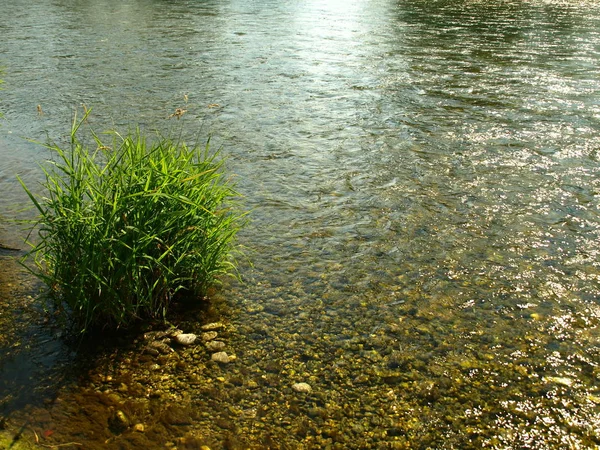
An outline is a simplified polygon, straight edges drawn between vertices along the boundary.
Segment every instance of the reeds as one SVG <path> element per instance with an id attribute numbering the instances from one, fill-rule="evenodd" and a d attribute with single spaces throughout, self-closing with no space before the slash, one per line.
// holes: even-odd
<path id="1" fill-rule="evenodd" d="M 76 137 L 82 121 L 75 120 L 72 128 L 70 148 L 65 150 L 56 145 L 47 146 L 56 156 L 49 167 L 43 167 L 45 196 L 39 199 L 21 182 L 39 214 L 36 229 L 39 236 L 29 253 L 36 261 L 32 269 L 48 286 L 55 305 L 72 319 L 78 331 L 83 332 L 98 326 L 116 328 L 144 318 L 165 318 L 172 302 L 182 296 L 203 299 L 209 287 L 219 282 L 220 275 L 234 272 L 235 235 L 243 224 L 243 215 L 235 210 L 237 195 L 230 179 L 225 178 L 222 159 L 210 152 L 209 145 L 190 147 L 181 142 L 159 137 L 152 144 L 138 131 L 125 137 L 112 133 L 112 145 L 107 146 L 94 134 L 95 150 L 91 150 Z"/>

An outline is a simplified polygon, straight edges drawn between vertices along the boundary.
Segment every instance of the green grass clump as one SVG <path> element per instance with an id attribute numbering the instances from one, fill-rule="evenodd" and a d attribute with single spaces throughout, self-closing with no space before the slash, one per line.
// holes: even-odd
<path id="1" fill-rule="evenodd" d="M 74 120 L 70 148 L 65 150 L 56 145 L 46 146 L 56 155 L 49 168 L 43 167 L 45 196 L 39 199 L 21 182 L 39 214 L 36 228 L 39 238 L 29 253 L 35 260 L 33 270 L 47 285 L 56 306 L 70 317 L 79 331 L 85 332 L 98 326 L 117 328 L 145 318 L 165 318 L 172 302 L 182 296 L 203 299 L 209 287 L 218 283 L 220 276 L 234 271 L 235 236 L 243 223 L 242 214 L 236 211 L 236 193 L 230 180 L 225 178 L 222 159 L 209 152 L 209 145 L 189 147 L 183 143 L 160 137 L 152 144 L 138 131 L 125 137 L 113 133 L 112 146 L 106 146 L 94 134 L 96 149 L 91 150 L 76 137 L 82 121 Z"/>

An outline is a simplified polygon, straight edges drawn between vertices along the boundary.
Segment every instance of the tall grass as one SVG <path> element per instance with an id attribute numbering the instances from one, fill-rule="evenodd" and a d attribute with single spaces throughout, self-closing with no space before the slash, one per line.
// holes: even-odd
<path id="1" fill-rule="evenodd" d="M 91 149 L 76 137 L 85 118 L 72 124 L 70 148 L 64 149 L 55 144 L 46 146 L 56 155 L 49 168 L 42 166 L 45 177 L 43 198 L 38 198 L 20 181 L 39 213 L 36 229 L 39 236 L 29 253 L 35 262 L 32 269 L 47 285 L 56 306 L 70 317 L 79 331 L 85 332 L 97 326 L 120 327 L 142 318 L 165 318 L 172 302 L 184 295 L 202 299 L 210 286 L 219 282 L 219 277 L 235 270 L 233 254 L 236 250 L 235 237 L 243 222 L 243 215 L 237 211 L 237 195 L 231 180 L 225 177 L 222 160 L 206 146 L 188 146 L 183 143 L 160 137 L 151 143 L 138 131 L 123 137 L 113 132 L 111 146 L 106 146 L 95 134 L 93 139 L 96 149 Z"/>

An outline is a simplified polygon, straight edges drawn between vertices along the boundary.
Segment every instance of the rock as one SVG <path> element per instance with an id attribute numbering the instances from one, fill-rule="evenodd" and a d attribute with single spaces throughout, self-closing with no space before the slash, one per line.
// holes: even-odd
<path id="1" fill-rule="evenodd" d="M 156 348 L 148 347 L 145 350 L 146 353 L 152 356 L 158 356 L 160 353 Z"/>
<path id="2" fill-rule="evenodd" d="M 220 330 L 225 328 L 225 325 L 221 322 L 215 322 L 207 324 L 206 324 L 200 327 L 204 331 L 213 331 Z"/>
<path id="3" fill-rule="evenodd" d="M 312 389 L 310 385 L 304 382 L 299 382 L 301 383 L 296 383 L 292 385 L 292 389 L 297 392 L 302 393 L 309 393 L 313 390 Z"/>
<path id="4" fill-rule="evenodd" d="M 201 337 L 202 341 L 207 342 L 216 339 L 216 338 L 218 335 L 218 333 L 214 331 L 211 331 L 203 333 L 202 332 Z"/>
<path id="5" fill-rule="evenodd" d="M 174 350 L 165 343 L 161 341 L 154 341 L 149 344 L 149 348 L 146 350 L 150 353 L 153 354 L 152 350 L 156 350 L 157 351 L 161 354 L 168 354 L 172 352 Z"/>
<path id="6" fill-rule="evenodd" d="M 211 357 L 211 360 L 216 362 L 225 364 L 230 362 L 231 358 L 227 354 L 226 352 L 216 352 L 218 353 L 214 353 Z"/>
<path id="7" fill-rule="evenodd" d="M 174 338 L 175 342 L 176 342 L 181 345 L 188 346 L 194 344 L 197 338 L 196 334 L 190 333 L 183 333 L 176 335 Z"/>
<path id="8" fill-rule="evenodd" d="M 133 426 L 133 431 L 140 432 L 144 432 L 145 430 L 145 428 L 143 424 L 142 423 L 138 423 Z"/>
<path id="9" fill-rule="evenodd" d="M 570 386 L 573 384 L 573 380 L 571 378 L 563 377 L 554 377 L 550 376 L 548 377 L 543 377 L 543 380 L 548 383 L 553 383 L 562 385 L 566 386 Z"/>
<path id="10" fill-rule="evenodd" d="M 147 341 L 152 341 L 159 340 L 167 336 L 167 332 L 163 331 L 150 331 L 145 333 L 144 332 L 143 339 Z"/>
<path id="11" fill-rule="evenodd" d="M 111 431 L 115 434 L 120 434 L 129 427 L 129 421 L 127 417 L 122 410 L 117 410 L 109 419 L 109 427 Z"/>
<path id="12" fill-rule="evenodd" d="M 225 348 L 226 344 L 222 341 L 213 340 L 213 341 L 206 342 L 205 346 L 206 346 L 207 350 L 211 352 L 217 352 L 221 351 Z"/>

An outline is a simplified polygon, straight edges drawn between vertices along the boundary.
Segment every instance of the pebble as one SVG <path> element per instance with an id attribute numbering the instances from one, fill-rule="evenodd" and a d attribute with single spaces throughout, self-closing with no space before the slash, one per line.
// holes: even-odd
<path id="1" fill-rule="evenodd" d="M 297 392 L 302 393 L 310 393 L 312 390 L 311 386 L 308 383 L 302 382 L 298 383 L 296 383 L 292 385 L 292 389 Z"/>
<path id="2" fill-rule="evenodd" d="M 213 340 L 218 336 L 218 333 L 214 331 L 210 331 L 201 334 L 201 340 L 205 342 Z"/>
<path id="3" fill-rule="evenodd" d="M 149 347 L 145 349 L 145 352 L 153 356 L 157 356 L 161 354 L 160 353 L 156 348 Z"/>
<path id="4" fill-rule="evenodd" d="M 196 341 L 197 337 L 195 334 L 189 333 L 183 333 L 175 336 L 175 340 L 178 344 L 186 346 L 192 345 Z"/>
<path id="5" fill-rule="evenodd" d="M 116 427 L 120 429 L 127 428 L 129 425 L 129 421 L 127 417 L 123 411 L 119 410 L 114 414 L 113 419 L 113 423 Z"/>
<path id="6" fill-rule="evenodd" d="M 221 351 L 225 348 L 226 344 L 222 341 L 213 340 L 213 341 L 206 342 L 206 344 L 205 345 L 208 351 L 215 352 Z"/>
<path id="7" fill-rule="evenodd" d="M 543 377 L 543 380 L 547 382 L 552 383 L 560 384 L 566 386 L 570 386 L 573 384 L 573 380 L 569 378 L 565 377 L 554 377 L 550 376 L 548 377 Z"/>
<path id="8" fill-rule="evenodd" d="M 143 336 L 144 340 L 149 341 L 157 340 L 161 339 L 165 337 L 167 333 L 163 331 L 152 331 L 145 333 Z"/>
<path id="9" fill-rule="evenodd" d="M 214 353 L 211 357 L 211 360 L 216 362 L 225 364 L 230 362 L 232 360 L 226 352 L 216 352 L 218 353 Z"/>
<path id="10" fill-rule="evenodd" d="M 154 341 L 150 343 L 150 347 L 148 348 L 148 352 L 152 354 L 153 354 L 152 350 L 158 351 L 159 353 L 164 354 L 168 354 L 174 351 L 171 347 L 165 343 L 161 341 Z"/>
<path id="11" fill-rule="evenodd" d="M 220 330 L 225 328 L 225 325 L 221 322 L 214 322 L 201 326 L 202 331 L 213 331 Z"/>
<path id="12" fill-rule="evenodd" d="M 145 428 L 143 424 L 142 423 L 138 423 L 133 426 L 133 430 L 137 432 L 144 432 Z"/>

